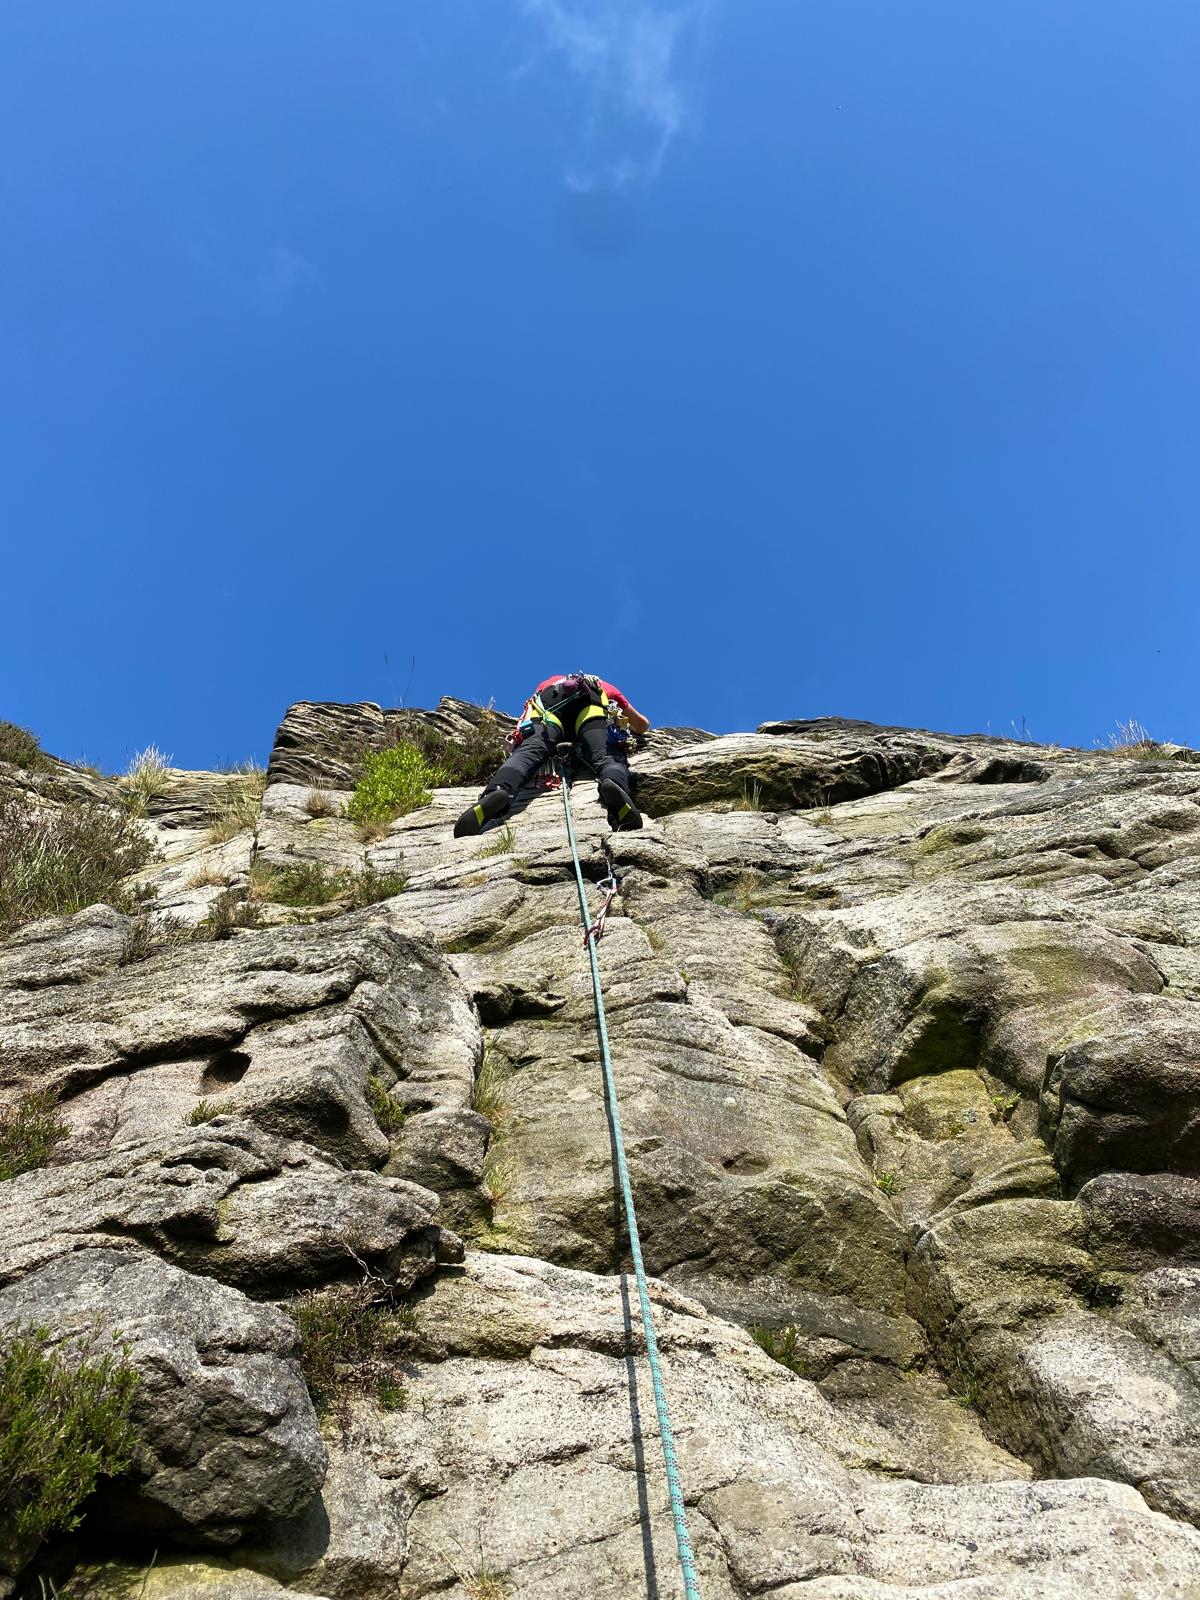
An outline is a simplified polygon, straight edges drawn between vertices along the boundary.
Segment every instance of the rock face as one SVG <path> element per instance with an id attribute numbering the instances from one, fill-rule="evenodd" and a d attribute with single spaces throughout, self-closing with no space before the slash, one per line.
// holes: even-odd
<path id="1" fill-rule="evenodd" d="M 625 1136 L 705 1600 L 959 1596 L 1200 1596 L 1200 932 L 1200 766 L 822 719 L 716 738 L 687 728 L 655 734 L 633 765 L 645 830 L 612 836 L 589 783 L 572 793 L 585 876 L 621 880 L 599 952 Z M 102 1305 L 137 1370 L 138 1459 L 86 1517 L 71 1592 L 260 1597 L 290 1588 L 330 1597 L 564 1600 L 681 1592 L 614 1174 L 588 974 L 558 794 L 526 793 L 505 831 L 454 841 L 449 828 L 475 790 L 447 789 L 370 841 L 340 814 L 361 757 L 424 717 L 444 737 L 467 734 L 479 710 L 447 701 L 434 713 L 303 703 L 280 726 L 258 822 L 215 843 L 202 830 L 217 775 L 177 774 L 146 820 L 160 857 L 139 875 L 155 916 L 195 923 L 218 892 L 245 909 L 226 938 L 138 943 L 136 921 L 102 906 L 20 930 L 0 947 L 0 1109 L 52 1088 L 66 1132 L 44 1164 L 4 1183 L 0 1223 L 0 1328 L 39 1324 L 66 1343 Z M 352 1388 L 318 1427 L 296 1360 L 295 1295 L 364 1283 L 408 1304 L 406 1353 L 390 1369 L 405 1405 Z M 377 905 L 292 909 L 263 896 L 295 866 L 406 883 Z M 137 1563 L 136 1536 L 159 1543 L 152 1581 Z M 38 801 L 74 792 L 66 768 Z"/>

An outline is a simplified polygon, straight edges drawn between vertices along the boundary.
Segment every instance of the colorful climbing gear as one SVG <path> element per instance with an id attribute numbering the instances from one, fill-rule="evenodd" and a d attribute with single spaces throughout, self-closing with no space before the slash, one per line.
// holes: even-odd
<path id="1" fill-rule="evenodd" d="M 651 1308 L 620 1119 L 620 1115 L 610 1051 L 596 947 L 612 895 L 608 895 L 599 919 L 600 929 L 591 920 L 576 839 L 566 770 L 560 754 L 555 763 L 560 777 L 566 823 L 590 964 L 597 1024 L 613 1150 L 618 1173 L 652 1385 L 684 1591 L 685 1600 L 700 1600 L 693 1551 L 679 1479 L 678 1467 Z"/>

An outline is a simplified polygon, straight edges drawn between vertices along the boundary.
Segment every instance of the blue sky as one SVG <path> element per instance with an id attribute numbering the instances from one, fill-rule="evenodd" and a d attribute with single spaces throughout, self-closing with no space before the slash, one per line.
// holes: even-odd
<path id="1" fill-rule="evenodd" d="M 447 692 L 515 707 L 543 674 L 582 667 L 615 679 L 654 721 L 743 728 L 772 717 L 829 713 L 958 730 L 1028 728 L 1039 739 L 1092 744 L 1124 718 L 1198 745 L 1195 510 L 1200 499 L 1199 9 L 1192 0 L 681 0 L 105 0 L 5 0 L 0 9 L 0 507 L 6 598 L 0 644 L 0 715 L 34 727 L 49 749 L 118 767 L 150 740 L 191 766 L 264 755 L 284 706 L 300 697 L 430 704 Z"/>

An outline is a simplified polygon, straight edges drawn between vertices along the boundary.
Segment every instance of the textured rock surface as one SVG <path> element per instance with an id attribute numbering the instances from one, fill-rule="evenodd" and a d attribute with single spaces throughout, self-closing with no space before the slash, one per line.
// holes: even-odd
<path id="1" fill-rule="evenodd" d="M 1200 1596 L 1200 981 L 1200 768 L 1183 760 L 1152 761 L 820 719 L 714 739 L 694 729 L 657 732 L 633 763 L 646 829 L 613 837 L 588 782 L 573 791 L 585 875 L 621 879 L 600 953 L 625 1130 L 705 1597 L 1130 1596 Z M 377 1274 L 413 1300 L 417 1325 L 400 1412 L 360 1398 L 324 1429 L 329 1468 L 307 1503 L 219 1515 L 201 1494 L 181 1539 L 246 1528 L 227 1565 L 167 1554 L 149 1592 L 259 1600 L 283 1585 L 322 1595 L 477 1598 L 482 1573 L 524 1598 L 679 1592 L 647 1378 L 621 1269 L 626 1264 L 576 897 L 556 793 L 524 794 L 505 831 L 454 841 L 449 827 L 475 790 L 447 789 L 369 843 L 340 814 L 359 757 L 420 717 L 452 737 L 480 714 L 448 700 L 434 714 L 304 703 L 281 726 L 258 821 L 218 845 L 204 831 L 220 775 L 176 774 L 147 817 L 160 855 L 141 875 L 157 910 L 193 923 L 222 891 L 254 902 L 264 926 L 135 958 L 129 920 L 103 907 L 22 930 L 0 948 L 0 1105 L 53 1085 L 70 1131 L 47 1167 L 4 1184 L 0 1295 L 25 1295 L 120 1248 L 123 1269 L 175 1273 L 197 1297 L 232 1295 L 251 1325 L 301 1288 Z M 405 891 L 359 912 L 274 906 L 251 886 L 251 864 L 403 874 Z M 129 1553 L 102 1541 L 92 1586 L 143 1581 Z M 238 1359 L 289 1367 L 291 1345 L 264 1323 Z M 171 1347 L 179 1370 L 203 1354 L 185 1339 Z M 263 1482 L 289 1477 L 282 1445 Z M 450 1226 L 473 1245 L 462 1268 Z"/>
<path id="2" fill-rule="evenodd" d="M 139 1378 L 131 1419 L 140 1440 L 128 1483 L 107 1491 L 105 1508 L 134 1529 L 229 1545 L 256 1521 L 293 1515 L 309 1503 L 324 1479 L 327 1459 L 309 1396 L 293 1356 L 298 1343 L 295 1326 L 283 1312 L 139 1252 L 85 1248 L 62 1257 L 0 1291 L 0 1326 L 42 1325 L 55 1343 L 85 1340 L 98 1324 L 119 1328 Z"/>

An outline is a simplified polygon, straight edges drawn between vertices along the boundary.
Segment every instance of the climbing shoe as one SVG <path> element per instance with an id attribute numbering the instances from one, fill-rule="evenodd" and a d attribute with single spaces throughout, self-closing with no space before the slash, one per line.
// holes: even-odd
<path id="1" fill-rule="evenodd" d="M 600 781 L 599 788 L 600 798 L 606 807 L 610 826 L 614 829 L 625 831 L 639 829 L 643 826 L 643 820 L 632 800 L 617 783 L 610 779 Z"/>
<path id="2" fill-rule="evenodd" d="M 484 793 L 478 802 L 470 807 L 462 814 L 454 825 L 453 834 L 457 838 L 479 834 L 486 823 L 504 814 L 510 806 L 511 797 L 506 790 L 499 788 Z"/>

